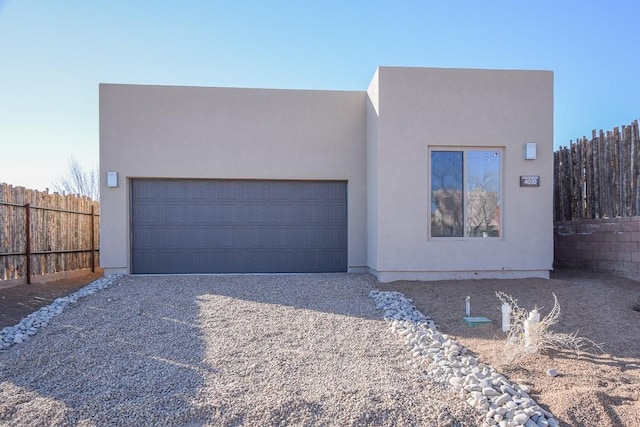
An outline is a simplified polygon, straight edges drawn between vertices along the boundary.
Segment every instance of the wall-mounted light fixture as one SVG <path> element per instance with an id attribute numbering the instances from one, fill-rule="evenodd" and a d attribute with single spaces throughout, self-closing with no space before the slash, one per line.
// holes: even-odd
<path id="1" fill-rule="evenodd" d="M 528 142 L 526 143 L 525 144 L 525 159 L 528 160 L 532 160 L 536 159 L 537 151 L 536 143 L 534 142 Z"/>
<path id="2" fill-rule="evenodd" d="M 115 188 L 118 187 L 118 176 L 117 172 L 113 171 L 109 171 L 108 173 L 107 171 L 107 187 L 111 188 Z"/>

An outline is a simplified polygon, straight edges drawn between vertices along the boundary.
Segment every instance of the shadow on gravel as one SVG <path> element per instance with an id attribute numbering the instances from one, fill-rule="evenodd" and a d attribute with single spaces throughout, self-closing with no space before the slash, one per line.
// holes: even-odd
<path id="1" fill-rule="evenodd" d="M 640 370 L 640 359 L 636 358 L 635 364 L 631 358 L 619 358 L 613 357 L 609 354 L 583 352 L 579 353 L 565 350 L 555 350 L 549 351 L 549 355 L 555 359 L 571 361 L 580 361 L 587 362 L 593 366 L 612 367 L 618 369 L 622 372 L 632 371 L 636 371 Z"/>
<path id="2" fill-rule="evenodd" d="M 205 346 L 200 337 L 202 333 L 198 325 L 198 307 L 194 299 L 172 302 L 170 289 L 166 294 L 142 292 L 128 286 L 133 279 L 125 278 L 118 283 L 71 306 L 28 341 L 0 353 L 0 424 L 13 425 L 178 425 L 214 418 L 217 408 L 194 404 L 206 377 L 217 376 L 216 367 L 203 362 Z"/>
<path id="3" fill-rule="evenodd" d="M 218 296 L 276 306 L 284 306 L 380 321 L 381 315 L 367 295 L 376 281 L 372 277 L 341 274 L 261 276 L 166 276 L 160 277 L 126 276 L 118 283 L 73 305 L 28 341 L 0 354 L 0 424 L 19 425 L 202 425 L 218 418 L 242 424 L 245 415 L 226 404 L 238 390 L 217 386 L 215 395 L 211 395 L 212 386 L 225 374 L 222 353 L 218 355 L 216 329 L 206 326 L 201 308 L 214 298 L 220 304 Z M 286 408 L 274 409 L 272 418 L 287 422 Z M 306 402 L 303 409 L 312 413 L 319 411 L 314 402 Z M 298 354 L 309 350 L 293 347 L 286 350 Z M 229 317 L 248 316 L 248 312 L 229 313 Z M 225 311 L 224 305 L 212 310 L 217 313 Z M 224 328 L 219 319 L 214 319 L 217 328 Z M 241 347 L 235 357 L 243 357 Z M 306 286 L 295 286 L 304 281 Z"/>
<path id="4" fill-rule="evenodd" d="M 324 273 L 313 273 L 311 274 L 292 274 L 272 275 L 268 274 L 189 276 L 169 276 L 176 285 L 180 287 L 193 285 L 204 286 L 207 294 L 218 295 L 248 301 L 277 306 L 286 306 L 304 310 L 308 310 L 375 320 L 382 320 L 382 312 L 375 309 L 375 303 L 368 296 L 369 292 L 374 289 L 377 282 L 374 276 L 366 274 Z M 354 299 L 354 293 L 368 302 L 365 304 L 358 304 Z"/>

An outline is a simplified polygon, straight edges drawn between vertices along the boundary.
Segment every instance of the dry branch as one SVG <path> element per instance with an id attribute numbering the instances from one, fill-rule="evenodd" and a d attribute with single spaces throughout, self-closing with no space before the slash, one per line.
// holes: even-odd
<path id="1" fill-rule="evenodd" d="M 550 350 L 567 350 L 577 352 L 587 351 L 596 349 L 602 352 L 601 345 L 596 343 L 589 339 L 577 336 L 577 332 L 572 334 L 554 332 L 549 328 L 558 322 L 561 312 L 557 297 L 553 293 L 554 304 L 550 312 L 532 328 L 526 334 L 525 327 L 525 322 L 529 317 L 530 312 L 520 307 L 516 299 L 502 292 L 496 292 L 497 298 L 504 304 L 509 304 L 511 308 L 511 320 L 504 351 L 504 359 L 505 363 L 511 363 L 532 353 L 537 352 L 544 353 Z M 536 306 L 532 312 L 538 310 Z"/>

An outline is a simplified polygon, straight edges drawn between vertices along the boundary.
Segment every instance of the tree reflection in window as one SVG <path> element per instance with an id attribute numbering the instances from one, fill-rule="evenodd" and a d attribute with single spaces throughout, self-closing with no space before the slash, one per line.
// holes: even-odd
<path id="1" fill-rule="evenodd" d="M 431 156 L 431 237 L 463 237 L 463 205 L 462 201 L 463 183 L 463 153 L 459 151 L 432 151 Z"/>
<path id="2" fill-rule="evenodd" d="M 470 150 L 468 151 L 431 151 L 431 237 L 500 237 L 500 152 L 488 150 Z"/>
<path id="3" fill-rule="evenodd" d="M 466 206 L 467 214 L 466 237 L 500 237 L 500 151 L 470 151 L 466 153 L 467 165 L 466 188 Z"/>

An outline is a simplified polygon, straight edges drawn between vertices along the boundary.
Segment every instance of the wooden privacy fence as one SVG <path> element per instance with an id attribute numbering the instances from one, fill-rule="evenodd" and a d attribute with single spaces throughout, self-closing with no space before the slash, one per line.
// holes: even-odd
<path id="1" fill-rule="evenodd" d="M 563 221 L 604 218 L 625 217 L 640 215 L 640 143 L 638 119 L 629 124 L 605 133 L 601 129 L 598 135 L 594 129 L 590 141 L 585 137 L 566 147 L 562 147 L 554 153 L 554 221 Z"/>
<path id="2" fill-rule="evenodd" d="M 30 284 L 33 276 L 87 269 L 94 271 L 98 264 L 99 230 L 99 203 L 88 198 L 72 195 L 51 194 L 44 192 L 17 187 L 2 183 L 0 187 L 0 284 L 4 281 L 25 279 Z"/>

